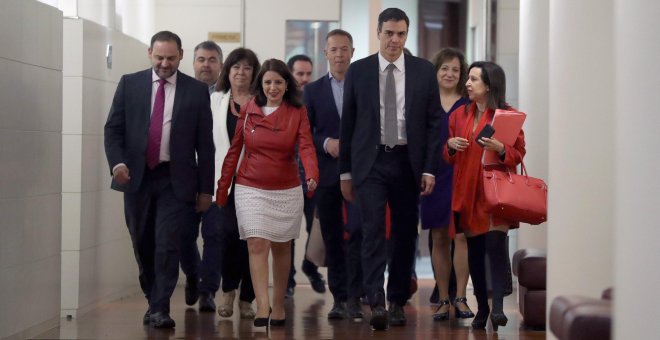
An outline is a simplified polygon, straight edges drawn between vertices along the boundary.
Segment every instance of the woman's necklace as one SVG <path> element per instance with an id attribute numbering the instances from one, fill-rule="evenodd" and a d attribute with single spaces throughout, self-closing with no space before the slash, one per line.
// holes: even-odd
<path id="1" fill-rule="evenodd" d="M 240 110 L 241 104 L 240 104 L 234 100 L 233 94 L 230 94 L 230 109 L 232 114 L 237 117 L 240 117 Z M 252 97 L 253 96 L 248 95 L 246 100 L 245 100 L 243 104 L 244 104 L 249 101 Z M 238 105 L 238 110 L 237 108 Z"/>

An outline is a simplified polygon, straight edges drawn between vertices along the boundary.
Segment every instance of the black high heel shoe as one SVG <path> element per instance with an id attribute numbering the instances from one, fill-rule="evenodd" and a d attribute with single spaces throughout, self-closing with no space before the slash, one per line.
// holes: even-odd
<path id="1" fill-rule="evenodd" d="M 269 323 L 270 315 L 272 312 L 272 308 L 269 308 L 269 313 L 268 317 L 259 317 L 255 318 L 253 323 L 255 327 L 267 327 Z"/>
<path id="2" fill-rule="evenodd" d="M 493 327 L 493 330 L 496 331 L 498 330 L 498 326 L 506 326 L 508 319 L 504 313 L 491 313 L 490 315 L 491 323 Z"/>
<path id="3" fill-rule="evenodd" d="M 490 312 L 489 310 L 478 310 L 471 324 L 473 329 L 484 329 L 487 323 Z"/>
<path id="4" fill-rule="evenodd" d="M 463 319 L 468 318 L 472 318 L 476 315 L 472 312 L 467 304 L 467 300 L 466 297 L 458 297 L 454 299 L 455 317 L 458 318 Z M 458 309 L 457 304 L 461 303 L 465 305 L 467 309 L 466 311 L 462 311 Z"/>
<path id="5" fill-rule="evenodd" d="M 446 305 L 449 306 L 450 304 L 448 299 L 444 299 L 446 300 L 440 300 L 438 303 L 439 305 L 435 312 L 432 316 L 434 321 L 444 321 L 449 319 L 449 309 L 448 307 L 446 312 L 439 312 L 442 307 Z"/>
<path id="6" fill-rule="evenodd" d="M 286 321 L 286 317 L 282 319 L 277 319 L 271 318 L 270 321 L 270 326 L 276 326 L 274 327 L 284 326 Z M 272 308 L 271 311 L 272 313 Z"/>
<path id="7" fill-rule="evenodd" d="M 271 317 L 270 322 L 270 326 L 278 327 L 280 326 L 284 326 L 286 321 L 286 318 L 282 319 L 272 319 Z"/>

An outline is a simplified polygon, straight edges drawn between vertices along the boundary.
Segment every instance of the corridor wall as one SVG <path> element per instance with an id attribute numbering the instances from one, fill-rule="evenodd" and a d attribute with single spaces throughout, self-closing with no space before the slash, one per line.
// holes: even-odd
<path id="1" fill-rule="evenodd" d="M 103 144 L 103 129 L 116 87 L 121 75 L 149 68 L 147 45 L 117 31 L 84 19 L 64 18 L 63 115 L 62 138 L 63 142 L 62 203 L 62 315 L 75 317 L 100 303 L 138 292 L 137 270 L 130 239 L 124 219 L 122 194 L 110 189 L 110 173 L 105 156 Z M 112 66 L 108 67 L 106 56 L 108 45 L 112 45 Z"/>
<path id="2" fill-rule="evenodd" d="M 35 332 L 51 327 L 58 322 L 60 306 L 61 175 L 62 87 L 62 13 L 55 8 L 32 0 L 5 0 L 0 3 L 0 104 L 0 338 L 9 337 L 24 338 L 35 335 L 25 330 L 35 326 Z"/>

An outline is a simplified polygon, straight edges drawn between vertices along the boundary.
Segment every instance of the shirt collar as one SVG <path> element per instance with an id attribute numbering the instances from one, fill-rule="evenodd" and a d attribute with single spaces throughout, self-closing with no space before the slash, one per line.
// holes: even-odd
<path id="1" fill-rule="evenodd" d="M 176 84 L 177 77 L 178 71 L 173 74 L 173 75 L 166 79 L 166 81 L 170 84 Z M 152 68 L 152 83 L 155 82 L 157 82 L 160 78 Z"/>
<path id="2" fill-rule="evenodd" d="M 397 69 L 402 72 L 405 71 L 405 64 L 404 53 L 401 53 L 399 57 L 393 62 Z M 390 62 L 384 58 L 384 57 L 379 51 L 378 55 L 380 71 L 383 72 L 385 71 Z"/>
<path id="3" fill-rule="evenodd" d="M 334 78 L 335 81 L 341 83 L 339 82 L 343 82 L 343 80 L 339 80 L 334 77 L 331 72 L 328 72 L 328 76 L 330 80 L 333 80 Z"/>

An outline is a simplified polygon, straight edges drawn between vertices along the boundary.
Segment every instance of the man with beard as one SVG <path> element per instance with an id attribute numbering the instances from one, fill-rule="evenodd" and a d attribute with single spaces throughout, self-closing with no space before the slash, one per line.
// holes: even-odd
<path id="1" fill-rule="evenodd" d="M 139 281 L 149 305 L 142 321 L 157 328 L 174 328 L 176 323 L 170 316 L 170 298 L 177 284 L 180 252 L 180 235 L 183 228 L 189 228 L 193 223 L 196 212 L 204 212 L 210 207 L 214 183 L 214 148 L 212 136 L 212 118 L 209 101 L 208 88 L 202 83 L 178 71 L 178 67 L 183 55 L 180 38 L 172 32 L 162 30 L 152 37 L 148 53 L 153 68 L 122 76 L 117 88 L 104 130 L 105 150 L 112 177 L 112 189 L 124 192 L 125 216 L 139 269 Z"/>

